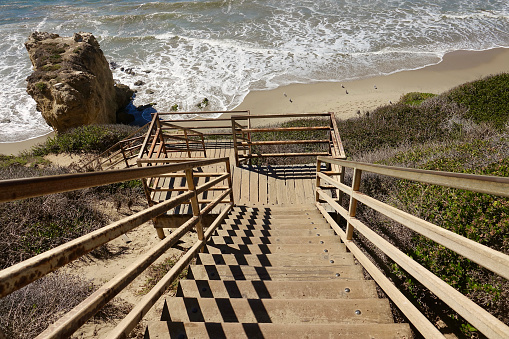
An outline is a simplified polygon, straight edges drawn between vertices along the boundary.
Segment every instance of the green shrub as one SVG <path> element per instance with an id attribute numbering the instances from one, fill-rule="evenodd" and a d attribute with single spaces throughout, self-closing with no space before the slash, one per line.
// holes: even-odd
<path id="1" fill-rule="evenodd" d="M 399 102 L 403 104 L 415 106 L 421 105 L 420 104 L 425 100 L 433 97 L 437 95 L 435 94 L 429 93 L 411 92 L 402 96 Z"/>
<path id="2" fill-rule="evenodd" d="M 138 127 L 123 125 L 92 125 L 84 126 L 73 129 L 61 134 L 57 134 L 55 137 L 47 139 L 44 144 L 37 146 L 32 149 L 32 154 L 40 156 L 49 154 L 68 153 L 78 154 L 81 153 L 93 153 L 98 154 L 104 151 L 126 137 Z"/>
<path id="3" fill-rule="evenodd" d="M 439 141 L 447 139 L 450 133 L 444 123 L 448 117 L 447 113 L 438 109 L 417 107 L 399 103 L 394 105 L 384 106 L 377 109 L 368 115 L 360 117 L 353 118 L 346 120 L 338 121 L 338 127 L 345 149 L 346 155 L 350 157 L 354 157 L 366 152 L 372 152 L 376 150 L 391 147 L 396 147 L 405 144 L 420 144 L 431 141 Z"/>
<path id="4" fill-rule="evenodd" d="M 499 128 L 503 128 L 509 120 L 509 74 L 504 73 L 496 75 L 490 76 L 480 80 L 464 84 L 456 88 L 445 94 L 449 99 L 462 105 L 469 107 L 465 117 L 471 119 L 478 123 L 483 122 L 491 123 Z"/>
<path id="5" fill-rule="evenodd" d="M 52 64 L 50 65 L 46 65 L 42 67 L 42 70 L 45 71 L 49 72 L 50 71 L 54 71 L 58 70 L 62 67 L 61 64 Z"/>
<path id="6" fill-rule="evenodd" d="M 38 90 L 42 92 L 43 91 L 47 88 L 47 84 L 44 82 L 39 82 L 35 84 L 35 86 Z"/>
<path id="7" fill-rule="evenodd" d="M 328 130 L 311 130 L 309 131 L 292 131 L 270 132 L 263 132 L 251 133 L 251 141 L 270 141 L 293 140 L 328 140 Z M 322 144 L 306 143 L 308 144 L 278 145 L 260 145 L 252 147 L 252 152 L 256 154 L 271 153 L 288 153 L 323 152 L 328 151 L 328 145 Z M 281 157 L 253 158 L 252 165 L 285 165 L 292 164 L 311 163 L 316 161 L 315 157 L 306 156 L 302 157 Z M 265 127 L 303 127 L 328 126 L 328 120 L 311 118 L 307 119 L 297 119 Z"/>

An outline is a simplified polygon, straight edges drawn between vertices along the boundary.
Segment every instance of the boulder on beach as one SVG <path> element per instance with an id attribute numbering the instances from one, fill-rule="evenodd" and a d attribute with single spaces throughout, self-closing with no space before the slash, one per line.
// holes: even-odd
<path id="1" fill-rule="evenodd" d="M 63 132 L 71 128 L 91 124 L 107 124 L 116 122 L 117 112 L 128 105 L 134 93 L 129 87 L 121 84 L 115 84 L 109 65 L 95 37 L 90 33 L 75 33 L 73 37 L 62 37 L 58 35 L 45 32 L 34 32 L 29 38 L 25 45 L 33 66 L 33 72 L 27 79 L 27 92 L 33 97 L 37 104 L 37 110 L 41 112 L 46 122 L 58 132 Z"/>

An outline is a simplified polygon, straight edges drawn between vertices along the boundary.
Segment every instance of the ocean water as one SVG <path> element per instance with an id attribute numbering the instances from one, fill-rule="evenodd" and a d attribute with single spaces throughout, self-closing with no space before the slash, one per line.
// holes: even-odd
<path id="1" fill-rule="evenodd" d="M 26 78 L 31 72 L 31 64 L 23 44 L 32 31 L 49 31 L 65 36 L 81 31 L 92 32 L 97 38 L 108 60 L 119 65 L 113 72 L 114 78 L 134 88 L 138 79 L 146 83 L 139 88 L 134 104 L 139 105 L 155 102 L 157 111 L 167 111 L 176 103 L 181 111 L 194 111 L 201 100 L 208 97 L 211 110 L 226 110 L 235 108 L 251 90 L 272 89 L 286 84 L 325 81 L 341 81 L 414 69 L 439 62 L 445 53 L 457 50 L 483 50 L 498 47 L 509 47 L 509 0 L 243 0 L 192 0 L 147 2 L 130 0 L 110 1 L 94 0 L 58 1 L 0 0 L 0 142 L 20 141 L 43 135 L 51 131 L 36 109 L 35 103 L 26 92 Z M 135 75 L 129 75 L 119 69 L 133 68 Z"/>

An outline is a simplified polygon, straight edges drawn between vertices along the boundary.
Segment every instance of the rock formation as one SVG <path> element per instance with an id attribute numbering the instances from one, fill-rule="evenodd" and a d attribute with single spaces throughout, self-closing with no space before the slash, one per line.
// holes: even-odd
<path id="1" fill-rule="evenodd" d="M 91 124 L 104 124 L 116 122 L 116 113 L 130 103 L 133 91 L 125 85 L 115 84 L 107 61 L 95 37 L 89 33 L 75 33 L 73 37 L 62 37 L 58 35 L 44 32 L 34 32 L 25 44 L 31 61 L 34 67 L 34 71 L 28 78 L 27 92 L 34 98 L 37 104 L 37 110 L 41 112 L 47 123 L 58 132 L 62 132 L 70 128 Z"/>

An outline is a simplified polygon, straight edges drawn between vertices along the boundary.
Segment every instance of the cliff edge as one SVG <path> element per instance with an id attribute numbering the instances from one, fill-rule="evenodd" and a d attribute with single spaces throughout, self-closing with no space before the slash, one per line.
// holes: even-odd
<path id="1" fill-rule="evenodd" d="M 45 32 L 33 32 L 25 44 L 34 70 L 27 80 L 27 92 L 33 97 L 37 104 L 37 110 L 41 112 L 46 122 L 58 132 L 63 132 L 71 128 L 91 124 L 107 124 L 116 122 L 116 113 L 130 103 L 133 92 L 129 87 L 121 84 L 115 84 L 109 65 L 95 37 L 90 33 L 75 33 L 73 37 L 61 37 L 57 34 L 53 34 Z"/>

